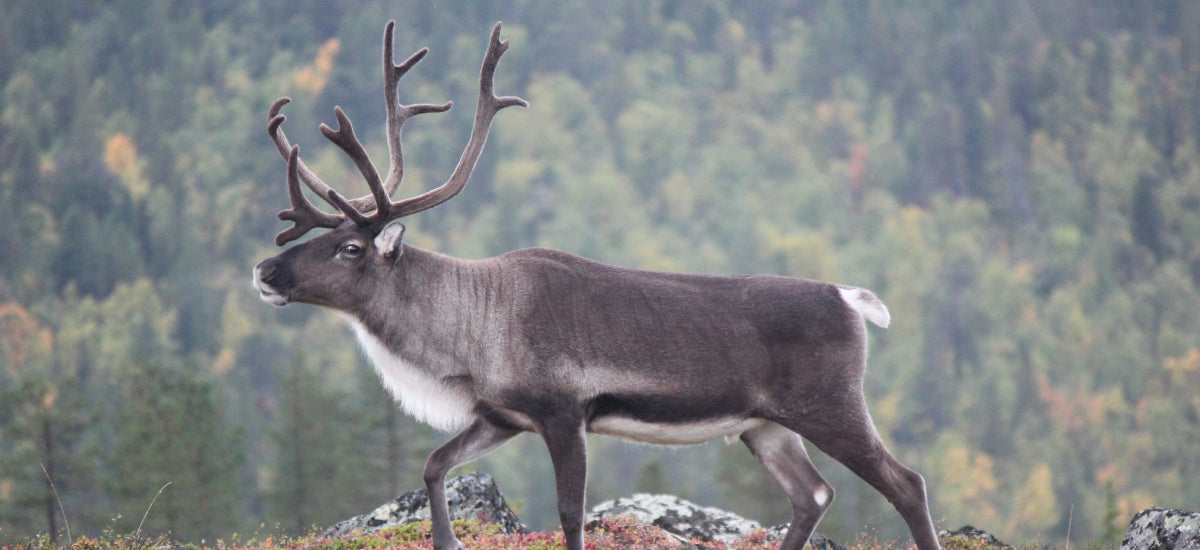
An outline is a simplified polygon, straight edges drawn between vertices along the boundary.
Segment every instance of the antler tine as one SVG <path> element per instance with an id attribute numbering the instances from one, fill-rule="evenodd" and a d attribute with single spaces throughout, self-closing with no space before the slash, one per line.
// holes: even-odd
<path id="1" fill-rule="evenodd" d="M 500 57 L 507 50 L 508 42 L 499 39 L 501 26 L 498 22 L 493 28 L 481 70 L 480 91 L 472 133 L 456 167 L 449 179 L 436 189 L 400 202 L 392 202 L 390 198 L 403 178 L 403 156 L 400 142 L 401 128 L 408 118 L 422 113 L 443 112 L 451 108 L 452 103 L 402 105 L 397 92 L 399 79 L 428 53 L 424 47 L 398 66 L 393 63 L 392 44 L 395 24 L 393 20 L 386 26 L 384 42 L 384 64 L 388 135 L 391 165 L 386 182 L 381 182 L 379 174 L 353 130 L 352 124 L 340 107 L 335 108 L 338 130 L 322 123 L 321 132 L 351 157 L 368 184 L 371 194 L 347 200 L 311 172 L 299 157 L 299 147 L 291 145 L 281 127 L 286 118 L 278 112 L 291 100 L 286 97 L 278 99 L 269 110 L 268 132 L 279 152 L 288 162 L 288 187 L 292 208 L 278 213 L 279 219 L 293 221 L 293 226 L 277 235 L 275 241 L 280 246 L 298 238 L 314 228 L 335 228 L 348 219 L 360 225 L 380 226 L 394 219 L 431 208 L 455 196 L 467 183 L 485 145 L 492 120 L 499 110 L 514 105 L 529 106 L 525 100 L 514 96 L 496 97 L 493 92 L 494 73 Z M 314 207 L 303 195 L 300 182 L 339 210 L 342 216 L 328 214 Z"/>
<path id="2" fill-rule="evenodd" d="M 282 107 L 291 101 L 289 97 L 281 97 L 273 103 L 269 110 L 268 117 L 268 132 L 276 146 L 279 153 L 283 159 L 288 160 L 292 146 L 282 130 L 282 123 L 286 120 L 285 116 L 278 114 Z M 298 159 L 298 177 L 304 182 L 307 187 L 319 196 L 325 199 L 331 189 L 326 183 L 309 170 L 303 161 Z"/>
<path id="3" fill-rule="evenodd" d="M 314 228 L 335 228 L 342 222 L 343 218 L 325 213 L 315 208 L 304 196 L 300 186 L 300 173 L 299 146 L 291 146 L 287 156 L 288 165 L 287 174 L 288 191 L 291 202 L 292 208 L 278 213 L 279 219 L 293 221 L 293 226 L 279 233 L 275 238 L 276 245 L 281 246 L 302 236 Z"/>
<path id="4" fill-rule="evenodd" d="M 420 195 L 401 201 L 393 206 L 390 217 L 395 218 L 420 212 L 441 204 L 459 193 L 468 181 L 485 145 L 492 120 L 497 112 L 504 108 L 516 105 L 528 108 L 528 102 L 516 96 L 495 97 L 493 90 L 494 73 L 500 58 L 507 49 L 509 44 L 507 40 L 500 40 L 501 23 L 497 23 L 492 31 L 481 69 L 480 82 L 480 91 L 472 133 L 456 167 L 449 179 L 439 187 Z"/>
<path id="5" fill-rule="evenodd" d="M 426 104 L 403 105 L 399 102 L 398 81 L 429 52 L 428 48 L 421 48 L 398 66 L 393 63 L 393 42 L 395 20 L 387 22 L 383 44 L 383 65 L 385 85 L 384 89 L 387 115 L 387 131 L 391 166 L 384 186 L 389 196 L 395 194 L 403 178 L 403 158 L 401 141 L 402 127 L 408 118 L 420 114 L 434 112 L 444 112 L 450 109 L 453 103 L 449 102 L 440 105 Z"/>
<path id="6" fill-rule="evenodd" d="M 377 171 L 361 143 L 355 135 L 351 121 L 340 107 L 335 107 L 335 113 L 338 123 L 338 130 L 334 130 L 325 124 L 321 124 L 320 130 L 324 136 L 340 148 L 351 158 L 366 181 L 371 192 L 370 195 L 342 202 L 349 206 L 349 210 L 331 198 L 332 194 L 327 194 L 326 198 L 348 217 L 354 218 L 354 214 L 358 214 L 377 208 L 379 213 L 385 215 L 391 204 L 389 196 L 384 189 Z M 327 193 L 336 193 L 330 189 Z"/>
<path id="7" fill-rule="evenodd" d="M 403 178 L 403 159 L 401 141 L 402 125 L 412 116 L 432 112 L 444 112 L 452 107 L 452 101 L 441 105 L 429 104 L 402 105 L 398 97 L 398 83 L 401 77 L 428 53 L 428 48 L 423 48 L 412 55 L 400 65 L 394 65 L 392 47 L 395 22 L 390 20 L 385 30 L 383 59 L 384 57 L 385 96 L 387 111 L 387 130 L 391 165 L 386 182 L 380 183 L 378 173 L 366 154 L 360 142 L 355 138 L 349 120 L 339 108 L 335 108 L 335 113 L 338 118 L 339 130 L 335 131 L 323 124 L 321 128 L 323 134 L 340 147 L 351 157 L 367 181 L 371 190 L 370 194 L 355 198 L 347 199 L 326 186 L 317 192 L 351 219 L 367 219 L 364 213 L 376 210 L 375 216 L 387 216 L 391 202 L 390 196 L 395 193 Z M 345 209 L 348 204 L 355 212 Z"/>

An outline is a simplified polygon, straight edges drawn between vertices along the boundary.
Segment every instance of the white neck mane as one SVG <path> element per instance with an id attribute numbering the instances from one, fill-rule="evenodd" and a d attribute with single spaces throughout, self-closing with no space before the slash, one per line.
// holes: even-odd
<path id="1" fill-rule="evenodd" d="M 355 318 L 342 314 L 353 330 L 365 355 L 369 358 L 386 387 L 406 412 L 417 420 L 444 432 L 455 432 L 467 426 L 475 417 L 473 410 L 475 399 L 465 390 L 449 386 L 436 378 L 426 369 L 408 362 L 390 349 Z"/>

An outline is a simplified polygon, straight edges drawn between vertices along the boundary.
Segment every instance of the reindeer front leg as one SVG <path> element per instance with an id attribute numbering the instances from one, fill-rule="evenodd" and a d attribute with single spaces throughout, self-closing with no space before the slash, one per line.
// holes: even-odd
<path id="1" fill-rule="evenodd" d="M 559 515 L 565 539 L 567 550 L 584 550 L 583 535 L 586 477 L 586 439 L 584 421 L 571 415 L 562 414 L 555 418 L 543 421 L 541 434 L 547 446 L 555 473 Z"/>
<path id="2" fill-rule="evenodd" d="M 436 450 L 428 457 L 424 471 L 424 480 L 427 487 L 432 522 L 434 549 L 439 550 L 461 550 L 464 546 L 454 537 L 445 490 L 445 477 L 450 470 L 457 466 L 480 457 L 489 452 L 518 434 L 519 430 L 498 426 L 478 417 L 470 426 Z"/>

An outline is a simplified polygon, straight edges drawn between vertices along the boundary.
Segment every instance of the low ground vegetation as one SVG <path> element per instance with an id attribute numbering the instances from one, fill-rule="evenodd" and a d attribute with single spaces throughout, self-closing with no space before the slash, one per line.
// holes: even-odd
<path id="1" fill-rule="evenodd" d="M 432 550 L 430 522 L 417 522 L 385 529 L 374 533 L 358 533 L 330 538 L 316 533 L 300 536 L 277 533 L 264 535 L 261 530 L 247 537 L 235 534 L 227 539 L 194 543 L 180 543 L 168 535 L 152 537 L 106 533 L 99 537 L 82 537 L 59 545 L 45 537 L 33 538 L 11 546 L 1 546 L 0 550 Z M 628 517 L 616 517 L 589 524 L 585 542 L 588 550 L 776 550 L 778 546 L 765 529 L 731 542 L 686 541 Z M 561 532 L 539 532 L 506 534 L 495 524 L 459 520 L 454 522 L 456 535 L 470 550 L 561 550 L 565 548 Z M 966 535 L 943 533 L 940 540 L 945 550 L 993 550 L 1014 548 L 992 540 Z M 885 541 L 865 534 L 846 546 L 846 550 L 909 550 L 915 547 L 896 540 Z M 1013 550 L 1046 550 L 1059 548 L 1053 545 L 1027 545 Z M 1105 547 L 1099 543 L 1089 543 L 1076 549 L 1093 550 Z"/>

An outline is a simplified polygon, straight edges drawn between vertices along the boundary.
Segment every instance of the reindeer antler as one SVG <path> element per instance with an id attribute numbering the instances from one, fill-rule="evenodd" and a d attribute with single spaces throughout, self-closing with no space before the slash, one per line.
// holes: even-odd
<path id="1" fill-rule="evenodd" d="M 325 213 L 317 209 L 304 197 L 299 183 L 305 172 L 311 175 L 299 159 L 299 146 L 290 146 L 287 158 L 287 175 L 288 191 L 291 202 L 292 208 L 278 213 L 279 219 L 293 221 L 293 226 L 276 235 L 275 240 L 276 246 L 281 246 L 304 235 L 309 231 L 316 228 L 335 228 L 345 219 Z"/>
<path id="2" fill-rule="evenodd" d="M 317 227 L 332 228 L 349 219 L 376 232 L 392 220 L 431 208 L 455 196 L 466 184 L 482 152 L 492 120 L 499 110 L 513 105 L 528 106 L 526 101 L 517 97 L 496 97 L 493 92 L 493 76 L 500 57 L 508 47 L 508 42 L 499 39 L 501 25 L 497 23 L 493 28 L 481 71 L 479 97 L 473 129 L 467 145 L 451 177 L 439 187 L 417 196 L 397 202 L 390 201 L 403 179 L 403 159 L 401 143 L 401 127 L 411 117 L 422 113 L 443 112 L 451 108 L 452 104 L 400 104 L 397 90 L 399 79 L 429 52 L 424 47 L 399 65 L 394 65 L 392 50 L 394 21 L 389 21 L 385 30 L 383 52 L 388 141 L 391 164 L 386 182 L 381 181 L 378 172 L 354 132 L 350 120 L 339 107 L 335 108 L 338 130 L 321 124 L 322 134 L 349 155 L 367 182 L 371 194 L 347 200 L 313 174 L 298 157 L 298 146 L 292 146 L 280 127 L 286 118 L 277 112 L 291 99 L 285 97 L 275 101 L 269 112 L 268 131 L 281 155 L 288 160 L 289 186 L 292 208 L 279 213 L 279 218 L 293 221 L 294 225 L 276 236 L 276 245 L 283 245 Z M 298 187 L 302 181 L 307 187 L 339 210 L 342 217 L 322 212 L 306 200 Z"/>
<path id="3" fill-rule="evenodd" d="M 461 191 L 468 181 L 485 145 L 492 120 L 499 110 L 512 106 L 528 107 L 528 102 L 518 97 L 512 96 L 498 97 L 494 95 L 493 88 L 494 73 L 501 55 L 508 49 L 509 41 L 499 39 L 501 27 L 499 21 L 493 28 L 481 70 L 480 81 L 480 91 L 472 133 L 456 167 L 450 178 L 442 185 L 435 189 L 392 205 L 395 212 L 392 219 L 423 211 L 445 202 Z"/>
<path id="4" fill-rule="evenodd" d="M 383 52 L 383 63 L 385 84 L 384 88 L 387 113 L 387 131 L 391 164 L 387 180 L 384 185 L 389 196 L 395 193 L 403 178 L 403 159 L 401 141 L 402 126 L 411 116 L 431 112 L 444 112 L 450 109 L 454 103 L 450 102 L 441 105 L 425 104 L 405 105 L 399 104 L 398 85 L 399 79 L 428 53 L 428 48 L 422 48 L 413 54 L 399 66 L 393 64 L 393 34 L 395 22 L 389 21 L 385 29 Z"/>

